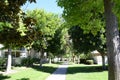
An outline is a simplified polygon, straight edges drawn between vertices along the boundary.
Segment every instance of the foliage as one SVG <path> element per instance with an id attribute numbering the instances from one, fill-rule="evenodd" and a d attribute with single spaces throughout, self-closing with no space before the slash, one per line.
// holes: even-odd
<path id="1" fill-rule="evenodd" d="M 92 58 L 92 54 L 90 53 L 86 54 L 82 53 L 81 55 L 80 53 L 80 59 L 91 59 Z"/>
<path id="2" fill-rule="evenodd" d="M 59 28 L 55 31 L 54 37 L 52 39 L 48 40 L 48 45 L 47 50 L 50 54 L 50 52 L 54 54 L 54 55 L 58 55 L 59 52 L 61 52 L 61 45 L 60 40 L 61 42 L 60 38 L 61 40 L 61 30 L 63 29 Z"/>
<path id="3" fill-rule="evenodd" d="M 10 28 L 4 27 L 2 31 L 0 31 L 0 43 L 4 44 L 6 48 L 7 47 L 8 47 L 12 45 L 12 49 L 14 47 L 20 47 L 27 44 L 29 42 L 30 44 L 31 40 L 29 38 L 31 37 L 29 35 L 21 36 L 19 31 L 18 33 L 14 28 Z M 29 34 L 30 34 L 30 33 L 29 32 Z"/>
<path id="4" fill-rule="evenodd" d="M 94 34 L 98 33 L 96 32 L 100 30 L 102 26 L 100 25 L 103 25 L 103 21 L 102 23 L 100 17 L 102 17 L 104 8 L 103 8 L 102 4 L 103 6 L 103 1 L 101 0 L 90 0 L 84 1 L 86 0 L 79 0 L 81 1 L 77 0 L 78 1 L 74 0 L 57 0 L 58 4 L 58 6 L 62 7 L 63 9 L 64 7 L 63 15 L 64 19 L 72 26 L 78 25 L 79 26 L 86 31 L 85 32 L 85 33 L 89 33 L 90 31 Z"/>
<path id="5" fill-rule="evenodd" d="M 1 0 L 0 3 L 0 11 L 1 9 L 0 13 L 1 17 L 0 15 L 0 22 L 6 23 L 7 22 L 15 28 L 18 29 L 20 26 L 21 28 L 21 22 L 22 22 L 20 18 L 22 18 L 23 14 L 22 10 L 20 9 L 22 5 L 24 5 L 27 1 L 30 2 L 35 2 L 35 0 L 21 0 L 23 1 L 19 0 L 20 1 L 16 0 Z"/>
<path id="6" fill-rule="evenodd" d="M 25 1 L 31 2 L 35 2 L 35 0 L 24 0 L 20 1 L 16 0 L 3 0 L 1 1 L 0 2 L 1 5 L 0 10 L 1 8 L 0 15 L 1 15 L 0 18 L 0 43 L 1 43 L 8 47 L 13 46 L 11 47 L 21 46 L 25 45 L 27 42 L 31 42 L 30 41 L 27 34 L 27 36 L 25 36 L 25 33 L 26 31 L 28 34 L 27 29 L 25 26 L 25 24 L 29 24 L 28 23 L 24 23 L 23 21 L 24 17 L 24 15 L 21 9 L 20 9 L 22 5 L 23 5 L 27 2 Z M 21 36 L 23 36 L 24 34 L 24 37 Z"/>
<path id="7" fill-rule="evenodd" d="M 33 59 L 33 63 L 39 64 L 40 60 L 39 58 L 31 58 Z"/>
<path id="8" fill-rule="evenodd" d="M 53 54 L 49 52 L 48 55 L 49 58 L 54 58 L 54 55 Z"/>
<path id="9" fill-rule="evenodd" d="M 27 42 L 28 42 L 28 38 L 27 37 L 27 41 L 25 36 L 23 39 L 21 36 L 25 35 L 26 30 L 27 31 L 25 26 L 23 22 L 23 13 L 21 9 L 20 9 L 22 5 L 26 3 L 26 1 L 31 2 L 35 2 L 35 0 L 18 0 L 20 1 L 16 0 L 1 0 L 0 3 L 0 43 L 1 43 L 10 50 L 15 47 L 22 46 Z M 10 51 L 9 50 L 8 59 L 7 66 L 7 70 L 8 72 L 11 68 L 11 63 L 12 63 Z M 23 40 L 24 38 L 25 40 Z"/>
<path id="10" fill-rule="evenodd" d="M 53 38 L 52 39 L 48 41 L 48 50 L 47 48 L 48 52 L 50 52 L 57 56 L 60 56 L 70 53 L 70 49 L 71 51 L 70 47 L 71 49 L 70 45 L 68 32 L 68 28 L 66 28 L 65 23 L 62 23 L 61 27 L 57 29 L 55 33 Z"/>
<path id="11" fill-rule="evenodd" d="M 0 58 L 0 69 L 5 68 L 6 64 L 6 59 L 4 58 Z"/>
<path id="12" fill-rule="evenodd" d="M 86 54 L 82 53 L 81 55 L 80 53 L 80 59 L 86 59 Z"/>
<path id="13" fill-rule="evenodd" d="M 38 35 L 35 35 L 35 40 L 34 38 L 33 46 L 32 47 L 37 50 L 40 51 L 40 49 L 47 49 L 47 44 L 48 46 L 47 41 L 49 40 L 53 37 L 56 30 L 60 25 L 60 21 L 61 23 L 59 16 L 55 14 L 51 13 L 48 13 L 43 10 L 35 9 L 36 10 L 28 11 L 27 12 L 27 16 L 35 19 L 36 21 L 36 25 L 34 26 L 35 28 L 35 32 L 38 33 L 42 33 Z"/>
<path id="14" fill-rule="evenodd" d="M 118 28 L 119 14 L 120 9 L 119 5 L 120 6 L 118 2 L 120 2 L 119 0 L 102 0 L 104 1 L 100 0 L 58 0 L 58 4 L 62 7 L 64 8 L 64 13 L 63 15 L 66 20 L 66 21 L 70 23 L 71 22 L 75 25 L 79 25 L 79 23 L 81 27 L 84 27 L 85 24 L 85 29 L 88 29 L 89 31 L 86 32 L 90 32 L 90 30 L 92 30 L 93 27 L 97 28 L 96 31 L 96 32 L 99 31 L 100 27 L 102 27 L 101 24 L 102 23 L 100 17 L 96 18 L 101 11 L 103 15 L 103 10 L 102 10 L 103 8 L 105 12 L 104 12 L 106 19 L 105 17 L 106 24 L 106 28 L 107 44 L 108 61 L 109 65 L 109 78 L 107 79 L 112 80 L 118 80 L 120 76 L 119 71 L 120 71 L 119 66 L 120 68 L 119 61 L 119 57 L 120 59 L 119 55 L 120 51 L 119 48 L 120 50 L 118 43 L 119 45 L 119 33 Z M 97 16 L 94 15 L 94 11 L 94 9 L 96 14 L 97 12 Z M 90 24 L 94 24 L 95 25 L 88 25 Z M 114 13 L 114 12 L 118 12 L 115 14 Z M 118 14 L 117 17 L 116 14 L 117 14 Z M 94 16 L 92 17 L 93 14 Z M 92 23 L 91 22 L 92 20 Z"/>
<path id="15" fill-rule="evenodd" d="M 73 48 L 77 50 L 77 52 L 83 53 L 87 53 L 94 50 L 98 49 L 98 48 L 102 41 L 100 38 L 100 32 L 97 33 L 95 37 L 92 33 L 88 33 L 84 34 L 84 30 L 82 29 L 80 28 L 82 27 L 76 26 L 72 27 L 69 29 L 70 38 L 72 39 L 73 47 Z"/>
<path id="16" fill-rule="evenodd" d="M 34 61 L 33 60 L 33 59 L 29 57 L 27 58 L 23 58 L 21 62 L 22 66 L 28 66 L 26 67 L 32 66 Z"/>
<path id="17" fill-rule="evenodd" d="M 94 63 L 93 60 L 86 60 L 86 63 L 84 64 L 92 65 Z"/>
<path id="18" fill-rule="evenodd" d="M 88 54 L 83 53 L 81 54 L 80 55 L 80 63 L 87 64 L 92 64 L 93 62 L 92 57 L 93 59 L 93 57 L 91 53 L 86 53 Z M 91 60 L 92 60 L 92 61 L 88 61 Z"/>

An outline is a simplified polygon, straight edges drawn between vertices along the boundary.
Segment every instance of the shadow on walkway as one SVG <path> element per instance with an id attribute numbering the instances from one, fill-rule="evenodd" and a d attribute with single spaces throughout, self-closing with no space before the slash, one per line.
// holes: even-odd
<path id="1" fill-rule="evenodd" d="M 65 80 L 66 76 L 66 73 L 68 65 L 60 65 L 56 71 L 45 80 Z"/>
<path id="2" fill-rule="evenodd" d="M 56 75 L 58 74 L 61 75 L 65 75 L 67 70 L 68 65 L 67 67 L 67 65 L 60 65 L 57 70 L 52 74 Z"/>

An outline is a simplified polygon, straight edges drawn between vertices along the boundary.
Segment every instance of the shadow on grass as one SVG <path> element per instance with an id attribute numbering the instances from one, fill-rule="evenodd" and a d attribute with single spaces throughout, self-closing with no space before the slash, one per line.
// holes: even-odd
<path id="1" fill-rule="evenodd" d="M 22 78 L 20 79 L 16 79 L 19 80 L 31 80 L 28 78 Z"/>
<path id="2" fill-rule="evenodd" d="M 46 72 L 47 73 L 51 73 L 52 74 L 57 68 L 57 67 L 45 66 L 43 66 L 41 67 L 36 65 L 32 67 L 34 69 L 38 71 Z"/>
<path id="3" fill-rule="evenodd" d="M 0 80 L 4 80 L 10 78 L 10 76 L 8 76 L 0 74 Z"/>
<path id="4" fill-rule="evenodd" d="M 101 66 L 79 66 L 77 67 L 69 67 L 67 70 L 67 74 L 71 74 L 80 73 L 88 73 L 101 72 L 106 70 L 103 70 Z"/>

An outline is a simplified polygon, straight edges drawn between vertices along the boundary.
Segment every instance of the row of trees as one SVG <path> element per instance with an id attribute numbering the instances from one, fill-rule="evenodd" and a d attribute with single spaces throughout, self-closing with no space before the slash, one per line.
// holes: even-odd
<path id="1" fill-rule="evenodd" d="M 20 1 L 16 0 L 16 1 L 7 0 L 3 1 L 5 0 L 1 1 L 0 2 L 1 6 L 0 19 L 0 43 L 3 44 L 5 48 L 8 48 L 8 54 L 7 67 L 7 71 L 9 71 L 11 70 L 12 58 L 11 54 L 12 52 L 11 50 L 15 48 L 25 47 L 28 49 L 29 49 L 33 48 L 39 52 L 43 53 L 42 54 L 40 59 L 42 59 L 44 51 L 45 52 L 57 54 L 55 53 L 62 53 L 61 50 L 62 52 L 61 44 L 60 40 L 63 35 L 58 34 L 61 33 L 62 33 L 62 28 L 59 28 L 62 26 L 63 22 L 61 18 L 56 14 L 50 13 L 48 13 L 43 10 L 36 9 L 31 11 L 27 11 L 26 13 L 22 12 L 23 11 L 19 8 L 24 4 L 25 4 L 27 0 L 22 1 Z M 36 2 L 33 0 L 28 0 L 30 2 Z M 53 47 L 54 45 L 55 49 L 53 51 Z M 42 62 L 40 62 L 41 64 L 42 66 Z M 59 38 L 54 38 L 57 37 Z"/>
<path id="2" fill-rule="evenodd" d="M 11 49 L 11 48 L 23 46 L 28 47 L 29 50 L 31 47 L 35 49 L 39 52 L 39 51 L 44 53 L 44 49 L 45 50 L 48 52 L 56 54 L 57 53 L 69 53 L 70 49 L 69 39 L 67 32 L 67 29 L 63 27 L 66 27 L 66 23 L 65 25 L 58 17 L 59 16 L 51 13 L 48 13 L 43 10 L 39 10 L 27 11 L 27 13 L 26 14 L 21 11 L 20 8 L 21 5 L 22 7 L 23 3 L 22 1 L 21 4 L 17 4 L 20 5 L 18 8 L 19 8 L 18 11 L 19 10 L 16 14 L 17 17 L 11 15 L 11 19 L 15 20 L 15 22 L 7 22 L 7 17 L 9 20 L 9 14 L 7 14 L 0 18 L 5 22 L 2 22 L 1 25 L 1 35 L 0 33 L 1 39 L 1 43 L 5 45 L 6 47 Z M 12 3 L 10 4 L 14 3 L 9 1 L 8 2 L 4 2 L 5 7 L 6 6 L 12 7 L 15 5 L 12 6 L 8 3 Z M 74 45 L 77 47 L 82 50 L 82 47 L 84 46 L 80 46 Z M 71 33 L 77 34 L 74 31 Z M 86 41 L 82 44 L 86 44 L 87 43 Z M 82 34 L 80 34 L 85 36 L 82 31 Z M 86 32 L 88 33 L 85 29 L 84 32 Z M 16 4 L 20 2 L 17 2 L 16 0 Z M 8 7 L 6 7 L 6 11 L 7 9 Z M 57 41 L 57 43 L 55 42 L 53 41 Z M 88 52 L 87 49 L 86 52 Z M 14 13 L 16 12 L 15 10 Z M 74 38 L 73 41 L 74 43 Z M 80 41 L 75 41 L 78 42 Z M 12 60 L 7 60 L 10 61 Z M 11 11 L 10 9 L 9 11 Z M 3 15 L 2 13 L 1 15 Z M 64 35 L 65 34 L 67 35 Z M 64 45 L 61 45 L 62 44 Z"/>
<path id="3" fill-rule="evenodd" d="M 105 55 L 107 55 L 106 52 L 106 39 L 104 30 L 101 30 L 96 33 L 96 35 L 92 34 L 92 32 L 86 33 L 85 34 L 83 29 L 80 28 L 82 27 L 76 26 L 72 27 L 71 27 L 68 32 L 69 32 L 70 38 L 71 40 L 72 38 L 73 48 L 74 49 L 76 50 L 76 53 L 86 53 L 84 54 L 90 53 L 95 50 L 99 51 L 102 57 L 103 69 L 106 69 L 105 64 Z"/>
<path id="4" fill-rule="evenodd" d="M 23 22 L 24 20 L 22 19 L 24 19 L 22 10 L 19 8 L 23 5 L 27 2 L 27 1 L 31 3 L 31 2 L 35 2 L 35 0 L 24 0 L 20 1 L 16 0 L 1 0 L 0 3 L 0 11 L 1 9 L 0 14 L 0 43 L 2 43 L 7 49 L 8 47 L 8 57 L 7 70 L 8 72 L 11 68 L 11 49 L 15 47 L 22 46 L 29 42 L 30 42 L 30 41 L 25 34 L 25 32 L 28 33 L 29 35 L 28 31 L 29 33 L 29 30 L 27 30 L 28 25 L 27 27 L 23 24 L 27 24 Z M 21 36 L 25 35 L 24 36 L 24 37 Z"/>
<path id="5" fill-rule="evenodd" d="M 108 58 L 108 62 L 109 68 L 108 66 L 109 74 L 109 80 L 120 80 L 120 59 L 120 53 L 119 32 L 118 28 L 119 22 L 119 18 L 120 18 L 119 14 L 120 10 L 119 0 L 86 0 L 76 0 L 78 1 L 70 0 L 57 0 L 59 7 L 60 5 L 63 9 L 64 7 L 63 15 L 64 19 L 71 25 L 76 26 L 74 25 L 78 25 L 83 29 L 89 33 L 90 31 L 91 33 L 96 35 L 97 32 L 100 31 L 101 28 L 104 27 L 104 23 L 106 23 L 105 31 L 106 31 L 107 49 Z M 102 15 L 103 15 L 103 19 L 102 16 Z"/>
<path id="6" fill-rule="evenodd" d="M 73 44 L 73 48 L 79 52 L 88 52 L 93 50 L 96 49 L 101 52 L 101 53 L 103 57 L 106 50 L 106 46 L 105 44 L 107 38 L 107 48 L 109 67 L 109 80 L 120 80 L 119 69 L 120 65 L 119 64 L 119 34 L 118 29 L 119 11 L 119 1 L 117 0 L 97 0 L 85 1 L 83 0 L 79 1 L 61 0 L 57 0 L 59 6 L 64 7 L 63 17 L 67 23 L 67 24 L 63 22 L 63 20 L 58 17 L 59 16 L 51 13 L 48 13 L 42 10 L 38 10 L 28 11 L 25 15 L 20 8 L 20 7 L 26 3 L 26 1 L 33 2 L 35 2 L 35 0 L 24 0 L 20 1 L 16 0 L 3 0 L 1 1 L 0 2 L 0 16 L 0 43 L 4 44 L 7 49 L 8 47 L 8 53 L 9 51 L 8 58 L 8 65 L 7 70 L 8 72 L 11 68 L 11 50 L 15 47 L 25 46 L 26 47 L 33 48 L 39 52 L 39 51 L 43 53 L 46 51 L 49 53 L 53 53 L 55 55 L 59 53 L 67 53 L 71 50 L 72 50 L 71 46 L 67 46 L 70 45 L 70 44 L 68 36 L 67 29 L 69 29 L 70 38 L 72 39 Z M 68 28 L 63 28 L 67 26 L 75 26 L 70 29 Z M 105 40 L 105 33 L 107 37 Z M 105 26 L 105 21 L 106 23 L 106 28 Z M 105 12 L 105 17 L 104 15 Z M 104 30 L 105 27 L 106 29 Z M 80 45 L 77 44 L 79 43 Z"/>

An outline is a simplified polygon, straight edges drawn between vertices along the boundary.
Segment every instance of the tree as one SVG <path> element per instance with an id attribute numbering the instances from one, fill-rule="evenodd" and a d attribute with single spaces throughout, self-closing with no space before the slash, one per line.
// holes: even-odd
<path id="1" fill-rule="evenodd" d="M 52 53 L 54 56 L 59 54 L 59 53 L 61 49 L 61 36 L 62 38 L 61 32 L 61 28 L 58 28 L 55 32 L 54 37 L 52 39 L 48 40 L 47 44 L 48 42 L 48 45 L 47 50 L 49 56 L 49 53 Z"/>
<path id="2" fill-rule="evenodd" d="M 28 11 L 27 12 L 27 16 L 35 19 L 36 20 L 36 24 L 35 29 L 36 27 L 35 31 L 38 32 L 42 33 L 40 34 L 42 35 L 36 35 L 35 37 L 35 41 L 34 39 L 32 47 L 39 52 L 41 52 L 41 56 L 40 59 L 41 57 L 40 66 L 42 66 L 42 62 L 41 62 L 44 55 L 45 50 L 46 50 L 48 45 L 48 41 L 52 39 L 54 36 L 55 32 L 60 26 L 61 20 L 57 14 L 49 13 L 43 10 L 35 9 L 36 10 Z"/>
<path id="3" fill-rule="evenodd" d="M 72 23 L 75 25 L 76 23 L 76 25 L 80 24 L 80 26 L 82 26 L 86 29 L 90 30 L 94 28 L 98 28 L 96 31 L 99 31 L 99 27 L 98 27 L 100 22 L 101 25 L 101 21 L 99 21 L 99 17 L 97 21 L 96 19 L 98 15 L 96 13 L 100 11 L 100 13 L 101 11 L 102 13 L 105 8 L 105 13 L 106 19 L 105 17 L 106 23 L 106 28 L 107 44 L 108 61 L 109 65 L 109 80 L 120 80 L 120 63 L 119 65 L 120 61 L 119 59 L 120 57 L 119 43 L 119 35 L 118 26 L 117 17 L 119 20 L 119 16 L 117 16 L 115 15 L 117 14 L 114 14 L 113 10 L 119 15 L 119 13 L 118 13 L 120 8 L 118 3 L 120 1 L 118 0 L 88 0 L 89 1 L 81 0 L 74 1 L 72 0 L 58 0 L 58 5 L 64 8 L 63 16 L 67 22 Z M 84 26 L 84 25 L 88 24 L 88 26 Z M 91 16 L 94 16 L 92 19 Z M 90 24 L 95 24 L 93 25 Z M 103 4 L 104 2 L 104 6 Z M 85 28 L 86 27 L 88 28 Z"/>
<path id="4" fill-rule="evenodd" d="M 105 13 L 106 19 L 106 29 L 107 43 L 108 56 L 109 70 L 109 80 L 120 80 L 120 72 L 119 74 L 120 70 L 120 41 L 118 28 L 118 24 L 117 17 L 114 13 L 113 11 L 113 7 L 117 5 L 112 5 L 115 3 L 110 0 L 104 0 Z"/>
<path id="5" fill-rule="evenodd" d="M 86 54 L 93 51 L 94 50 L 98 50 L 100 53 L 102 57 L 103 67 L 104 70 L 105 68 L 105 58 L 104 58 L 106 54 L 105 55 L 106 51 L 106 40 L 105 42 L 106 39 L 104 33 L 105 35 L 104 29 L 100 31 L 95 35 L 94 35 L 91 33 L 87 33 L 85 34 L 83 29 L 80 29 L 82 28 L 78 26 L 74 26 L 72 27 L 68 30 L 68 31 L 70 35 L 71 40 L 72 38 L 73 48 L 79 53 L 86 53 Z"/>
<path id="6" fill-rule="evenodd" d="M 18 46 L 17 38 L 18 40 L 18 36 L 20 39 L 20 35 L 22 32 L 23 34 L 25 30 L 25 26 L 24 28 L 23 23 L 21 19 L 22 12 L 20 8 L 20 7 L 26 3 L 26 1 L 33 2 L 35 2 L 35 0 L 24 0 L 20 1 L 16 0 L 1 0 L 0 3 L 0 11 L 1 9 L 0 14 L 0 34 L 1 32 L 0 36 L 2 36 L 1 39 L 1 41 L 0 42 L 6 46 L 8 47 L 8 53 L 9 51 L 8 56 L 7 71 L 10 71 L 11 69 L 11 61 L 12 63 L 11 54 L 11 47 L 12 49 L 15 45 L 16 47 L 16 43 Z M 17 37 L 16 39 L 14 38 Z"/>
<path id="7" fill-rule="evenodd" d="M 61 49 L 61 36 L 62 38 L 61 31 L 63 29 L 59 28 L 55 31 L 54 36 L 55 37 L 51 37 L 51 39 L 47 41 L 48 46 L 47 47 L 47 52 L 49 57 L 49 61 L 50 60 L 56 56 L 60 56 L 62 50 Z"/>
<path id="8" fill-rule="evenodd" d="M 95 48 L 99 46 L 98 44 L 99 42 L 99 37 L 101 36 L 95 36 L 91 33 L 84 34 L 84 30 L 79 27 L 80 26 L 74 26 L 76 27 L 71 27 L 69 31 L 70 36 L 72 40 L 74 49 L 75 49 L 80 53 L 87 53 L 92 51 L 96 49 Z"/>
<path id="9" fill-rule="evenodd" d="M 7 67 L 7 71 L 10 71 L 11 67 L 12 60 L 11 57 L 12 57 L 11 54 L 12 51 L 10 50 L 16 47 L 20 47 L 24 45 L 29 41 L 31 41 L 26 37 L 28 36 L 21 36 L 19 31 L 18 33 L 14 28 L 9 28 L 6 26 L 5 25 L 2 31 L 0 31 L 0 43 L 5 45 L 3 46 L 7 48 L 8 48 L 8 58 Z"/>

